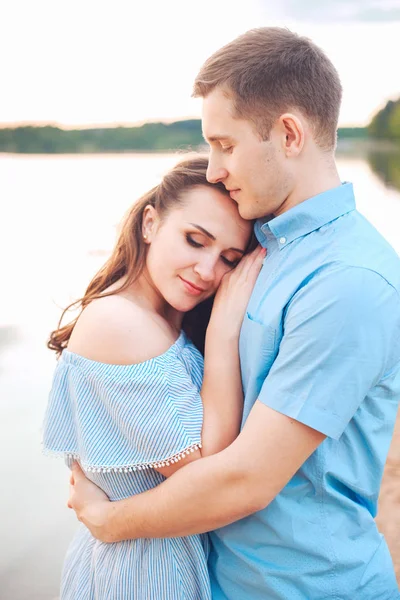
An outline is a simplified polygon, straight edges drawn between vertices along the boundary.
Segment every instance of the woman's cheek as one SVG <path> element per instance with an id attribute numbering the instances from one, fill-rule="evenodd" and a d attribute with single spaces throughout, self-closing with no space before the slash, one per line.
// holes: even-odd
<path id="1" fill-rule="evenodd" d="M 219 267 L 217 273 L 216 272 L 215 285 L 215 291 L 218 289 L 221 283 L 223 276 L 230 270 L 223 267 Z"/>
<path id="2" fill-rule="evenodd" d="M 193 266 L 197 262 L 198 258 L 198 249 L 192 247 L 185 241 L 182 243 L 178 244 L 174 247 L 173 254 L 175 262 L 182 268 L 189 266 Z"/>
<path id="3" fill-rule="evenodd" d="M 164 263 L 167 261 L 173 268 L 177 268 L 182 261 L 182 259 L 185 255 L 186 249 L 183 244 L 176 241 L 173 241 L 166 246 L 161 254 Z"/>

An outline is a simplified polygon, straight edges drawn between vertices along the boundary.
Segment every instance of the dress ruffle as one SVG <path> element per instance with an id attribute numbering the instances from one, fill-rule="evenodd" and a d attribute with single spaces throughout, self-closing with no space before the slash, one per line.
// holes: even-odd
<path id="1" fill-rule="evenodd" d="M 111 365 L 90 360 L 64 349 L 56 368 L 44 424 L 43 446 L 45 452 L 79 460 L 83 470 L 95 472 L 129 472 L 162 467 L 177 462 L 201 446 L 201 434 L 203 411 L 200 393 L 203 362 L 200 354 L 182 332 L 178 339 L 164 354 L 135 365 Z"/>

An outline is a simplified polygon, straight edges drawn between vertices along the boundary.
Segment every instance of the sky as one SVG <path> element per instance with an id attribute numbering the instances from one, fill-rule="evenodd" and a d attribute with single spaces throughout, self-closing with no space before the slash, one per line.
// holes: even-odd
<path id="1" fill-rule="evenodd" d="M 374 113 L 389 100 L 400 97 L 400 72 L 397 65 L 400 52 L 400 0 L 231 0 L 112 0 L 0 0 L 0 48 L 1 64 L 0 123 L 4 126 L 19 123 L 50 123 L 68 127 L 101 124 L 136 124 L 148 121 L 170 121 L 201 116 L 201 100 L 191 98 L 192 85 L 199 68 L 210 54 L 248 29 L 263 26 L 282 26 L 309 37 L 325 50 L 339 72 L 344 90 L 340 126 L 366 125 Z"/>

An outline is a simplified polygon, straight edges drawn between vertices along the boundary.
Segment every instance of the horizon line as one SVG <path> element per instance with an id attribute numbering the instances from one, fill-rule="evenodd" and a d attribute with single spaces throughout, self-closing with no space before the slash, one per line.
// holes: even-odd
<path id="1" fill-rule="evenodd" d="M 32 120 L 14 121 L 9 122 L 5 121 L 0 122 L 0 129 L 15 129 L 21 127 L 45 127 L 49 126 L 58 128 L 62 130 L 79 130 L 102 129 L 113 129 L 121 127 L 128 128 L 135 128 L 140 127 L 146 124 L 170 124 L 184 121 L 193 120 L 201 121 L 201 118 L 197 116 L 186 116 L 175 118 L 164 118 L 143 120 L 132 122 L 127 121 L 123 122 L 118 121 L 112 122 L 102 122 L 79 124 L 67 124 L 56 121 L 36 121 Z M 363 124 L 359 123 L 339 123 L 337 128 L 367 128 L 369 123 Z"/>

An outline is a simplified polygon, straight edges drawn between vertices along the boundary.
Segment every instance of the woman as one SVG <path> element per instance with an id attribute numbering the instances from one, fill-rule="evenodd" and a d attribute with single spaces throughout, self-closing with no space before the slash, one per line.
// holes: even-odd
<path id="1" fill-rule="evenodd" d="M 113 501 L 153 488 L 186 463 L 222 450 L 234 440 L 238 433 L 241 419 L 242 397 L 238 351 L 238 337 L 245 308 L 265 254 L 259 247 L 249 253 L 252 225 L 241 218 L 234 203 L 222 185 L 211 185 L 206 180 L 207 158 L 196 157 L 183 160 L 164 177 L 163 181 L 134 204 L 127 216 L 112 256 L 94 278 L 80 302 L 81 313 L 73 323 L 59 328 L 50 335 L 49 347 L 61 355 L 56 370 L 45 421 L 44 446 L 47 451 L 66 456 L 68 466 L 76 459 L 90 479 L 103 489 Z M 61 600 L 105 599 L 206 600 L 211 599 L 207 568 L 207 536 L 155 540 L 146 539 L 107 544 L 97 541 L 82 524 L 68 551 L 62 577 Z M 211 313 L 211 301 L 217 291 Z"/>

